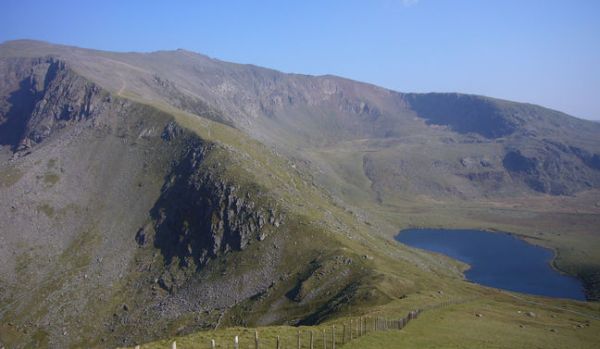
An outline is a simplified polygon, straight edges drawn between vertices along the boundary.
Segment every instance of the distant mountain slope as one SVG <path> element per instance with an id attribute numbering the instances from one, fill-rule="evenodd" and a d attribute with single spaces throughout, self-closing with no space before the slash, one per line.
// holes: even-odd
<path id="1" fill-rule="evenodd" d="M 571 195 L 579 191 L 600 187 L 600 125 L 541 107 L 483 97 L 454 94 L 402 94 L 377 87 L 332 76 L 316 77 L 283 73 L 250 65 L 227 63 L 183 50 L 146 53 L 112 53 L 26 41 L 4 43 L 1 54 L 6 57 L 24 55 L 37 56 L 54 55 L 69 63 L 74 70 L 110 91 L 152 103 L 163 102 L 179 109 L 235 126 L 267 144 L 290 150 L 295 155 L 298 148 L 313 150 L 342 144 L 346 148 L 350 142 L 379 141 L 366 160 L 369 164 L 368 173 L 376 191 L 385 192 L 467 197 L 486 195 L 521 195 L 524 190 L 561 195 Z M 403 156 L 400 144 L 419 144 L 437 149 L 460 148 L 452 157 L 431 151 L 429 164 L 409 154 Z M 418 183 L 397 187 L 386 182 L 400 183 L 406 168 L 428 169 L 432 176 L 421 176 Z"/>

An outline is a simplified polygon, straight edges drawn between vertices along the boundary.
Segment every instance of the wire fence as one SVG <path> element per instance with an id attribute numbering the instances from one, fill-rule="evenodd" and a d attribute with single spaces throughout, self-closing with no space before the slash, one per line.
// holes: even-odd
<path id="1" fill-rule="evenodd" d="M 416 319 L 423 310 L 417 309 L 410 312 L 401 318 L 367 317 L 354 318 L 328 326 L 315 327 L 310 329 L 300 328 L 293 334 L 286 330 L 274 335 L 272 330 L 263 339 L 259 329 L 255 329 L 253 334 L 237 335 L 228 339 L 211 339 L 203 343 L 195 343 L 194 348 L 227 349 L 334 349 L 368 334 L 379 331 L 401 330 L 412 320 Z M 177 349 L 177 344 L 174 340 L 171 344 L 171 349 Z M 139 345 L 134 349 L 141 349 Z"/>
<path id="2" fill-rule="evenodd" d="M 226 338 L 221 336 L 216 339 L 208 338 L 192 344 L 193 348 L 209 349 L 334 349 L 370 333 L 381 331 L 401 330 L 411 321 L 418 318 L 422 312 L 470 302 L 477 300 L 480 296 L 451 300 L 428 305 L 409 312 L 402 318 L 393 318 L 366 316 L 348 319 L 331 325 L 295 328 L 268 329 L 261 333 L 260 327 L 254 330 L 246 329 L 240 333 Z M 170 349 L 177 349 L 177 342 L 173 341 L 170 345 Z M 182 345 L 179 349 L 185 349 L 191 344 L 186 342 L 185 348 Z M 139 344 L 135 349 L 144 349 Z"/>

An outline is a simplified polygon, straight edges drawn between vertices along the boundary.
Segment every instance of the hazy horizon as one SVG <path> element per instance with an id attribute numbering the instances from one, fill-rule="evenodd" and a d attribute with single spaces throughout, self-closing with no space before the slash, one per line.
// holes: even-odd
<path id="1" fill-rule="evenodd" d="M 112 1 L 92 5 L 65 0 L 49 3 L 30 1 L 10 2 L 0 16 L 0 41 L 29 39 L 102 50 L 144 52 L 182 48 L 226 61 L 253 64 L 290 73 L 318 75 L 332 74 L 404 92 L 453 92 L 475 94 L 542 105 L 580 118 L 600 120 L 600 64 L 600 45 L 596 42 L 600 34 L 600 25 L 593 15 L 600 12 L 600 3 L 589 1 L 562 2 L 548 1 L 477 3 L 466 1 L 443 2 L 432 0 L 381 0 L 365 3 L 358 1 L 307 2 L 284 4 L 272 1 L 253 2 L 239 1 L 205 4 L 184 1 L 174 4 L 135 1 L 124 3 Z"/>

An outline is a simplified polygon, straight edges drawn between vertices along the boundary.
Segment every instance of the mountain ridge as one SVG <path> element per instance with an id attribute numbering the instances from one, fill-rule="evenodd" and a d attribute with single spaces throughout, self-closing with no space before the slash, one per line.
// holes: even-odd
<path id="1" fill-rule="evenodd" d="M 0 43 L 0 45 L 11 46 L 30 46 L 28 45 L 43 46 L 39 49 L 44 49 L 60 47 L 67 49 L 71 49 L 89 51 L 100 53 L 107 53 L 144 55 L 161 54 L 182 53 L 200 57 L 207 60 L 231 65 L 242 66 L 261 69 L 287 75 L 292 75 L 319 78 L 331 78 L 340 79 L 371 86 L 377 88 L 403 94 L 420 95 L 433 95 L 437 94 L 448 95 L 452 94 L 477 97 L 499 101 L 515 103 L 554 110 L 567 116 L 586 121 L 600 121 L 595 119 L 588 119 L 572 115 L 566 112 L 553 109 L 540 104 L 523 101 L 516 101 L 505 98 L 500 98 L 489 95 L 464 92 L 434 91 L 410 92 L 412 91 L 401 91 L 375 84 L 377 83 L 366 82 L 355 79 L 333 74 L 310 74 L 298 72 L 288 72 L 251 63 L 240 63 L 223 60 L 207 55 L 203 53 L 182 48 L 177 48 L 169 50 L 139 51 L 113 51 L 82 47 L 73 45 L 50 43 L 52 42 L 34 39 L 11 39 Z"/>

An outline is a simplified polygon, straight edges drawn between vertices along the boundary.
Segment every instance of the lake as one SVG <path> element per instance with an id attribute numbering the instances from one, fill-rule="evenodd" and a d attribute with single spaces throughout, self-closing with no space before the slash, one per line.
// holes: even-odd
<path id="1" fill-rule="evenodd" d="M 468 264 L 472 267 L 464 273 L 466 278 L 470 281 L 483 285 L 507 290 L 550 297 L 567 298 L 578 300 L 585 300 L 582 284 L 578 279 L 560 273 L 550 266 L 554 252 L 548 249 L 530 244 L 509 234 L 472 230 L 416 229 L 402 230 L 396 237 L 397 240 L 409 246 L 444 254 Z"/>

